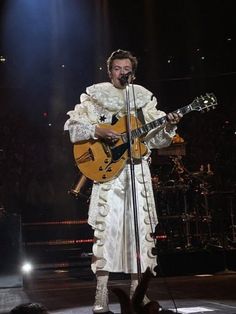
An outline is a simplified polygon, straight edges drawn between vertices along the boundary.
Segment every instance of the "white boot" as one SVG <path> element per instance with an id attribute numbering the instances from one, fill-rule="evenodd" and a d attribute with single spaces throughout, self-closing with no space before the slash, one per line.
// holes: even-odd
<path id="1" fill-rule="evenodd" d="M 109 274 L 108 272 L 97 272 L 97 285 L 96 289 L 95 302 L 93 308 L 93 313 L 104 313 L 109 312 L 108 299 L 108 292 L 107 285 Z"/>

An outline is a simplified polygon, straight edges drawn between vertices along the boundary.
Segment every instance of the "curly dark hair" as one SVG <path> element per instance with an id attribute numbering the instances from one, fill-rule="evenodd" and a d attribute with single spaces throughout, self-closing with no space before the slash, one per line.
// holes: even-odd
<path id="1" fill-rule="evenodd" d="M 17 306 L 12 309 L 9 314 L 47 314 L 49 313 L 47 309 L 42 305 L 38 303 L 25 303 Z"/>
<path id="2" fill-rule="evenodd" d="M 133 73 L 135 73 L 138 65 L 138 61 L 136 57 L 132 55 L 132 53 L 131 52 L 119 49 L 113 52 L 112 53 L 107 60 L 107 66 L 108 74 L 111 70 L 112 66 L 114 60 L 117 59 L 128 59 L 130 60 L 132 65 L 132 69 Z"/>

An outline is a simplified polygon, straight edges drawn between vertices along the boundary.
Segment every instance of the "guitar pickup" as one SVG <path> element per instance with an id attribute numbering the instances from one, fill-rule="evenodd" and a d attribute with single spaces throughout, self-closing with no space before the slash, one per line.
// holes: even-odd
<path id="1" fill-rule="evenodd" d="M 103 149 L 105 153 L 107 156 L 107 157 L 111 157 L 111 152 L 108 146 L 109 145 L 107 145 L 103 142 L 101 142 L 101 143 L 103 147 Z"/>

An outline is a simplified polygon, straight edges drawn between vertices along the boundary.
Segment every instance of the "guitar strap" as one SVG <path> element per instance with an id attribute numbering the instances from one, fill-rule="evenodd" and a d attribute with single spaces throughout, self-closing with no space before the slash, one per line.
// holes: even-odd
<path id="1" fill-rule="evenodd" d="M 116 113 L 112 115 L 112 120 L 111 125 L 113 125 L 118 121 L 117 114 L 119 113 Z"/>
<path id="2" fill-rule="evenodd" d="M 142 126 L 146 124 L 142 108 L 139 108 L 137 111 L 137 117 L 140 122 L 141 122 Z M 147 133 L 146 131 L 145 136 Z"/>
<path id="3" fill-rule="evenodd" d="M 143 108 L 139 108 L 137 111 L 137 116 L 138 120 L 142 123 L 143 126 L 145 123 L 144 115 L 142 109 Z M 118 121 L 117 114 L 116 112 L 114 115 L 113 113 L 111 125 L 113 125 Z"/>
<path id="4" fill-rule="evenodd" d="M 138 120 L 142 123 L 143 126 L 145 123 L 144 115 L 142 109 L 143 108 L 138 108 L 137 112 L 137 116 Z"/>

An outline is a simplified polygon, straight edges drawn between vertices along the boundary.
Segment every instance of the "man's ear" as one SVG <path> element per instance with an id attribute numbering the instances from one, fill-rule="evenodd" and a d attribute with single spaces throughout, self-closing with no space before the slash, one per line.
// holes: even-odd
<path id="1" fill-rule="evenodd" d="M 111 71 L 108 71 L 108 75 L 110 79 L 112 78 L 111 75 Z"/>

